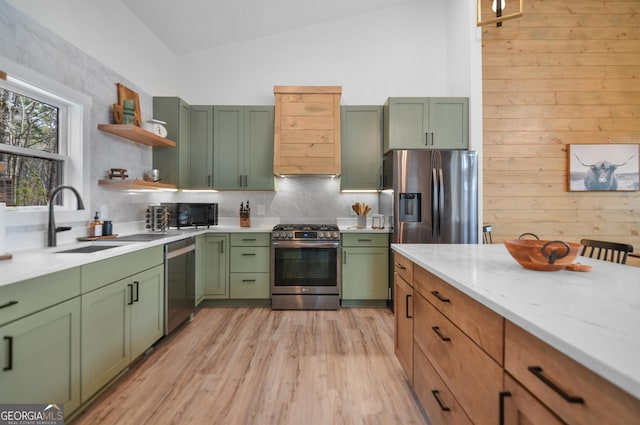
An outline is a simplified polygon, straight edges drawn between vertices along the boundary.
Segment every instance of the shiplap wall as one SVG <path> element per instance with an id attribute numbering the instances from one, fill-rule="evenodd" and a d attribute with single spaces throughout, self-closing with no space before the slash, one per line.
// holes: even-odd
<path id="1" fill-rule="evenodd" d="M 569 192 L 567 148 L 571 143 L 640 143 L 640 1 L 636 0 L 524 0 L 524 17 L 503 23 L 502 27 L 489 26 L 482 29 L 483 83 L 484 221 L 493 225 L 493 242 L 515 238 L 523 232 L 533 232 L 545 239 L 560 239 L 577 242 L 582 238 L 618 241 L 634 244 L 635 252 L 640 252 L 640 192 Z M 507 8 L 515 6 L 515 0 L 507 1 Z"/>

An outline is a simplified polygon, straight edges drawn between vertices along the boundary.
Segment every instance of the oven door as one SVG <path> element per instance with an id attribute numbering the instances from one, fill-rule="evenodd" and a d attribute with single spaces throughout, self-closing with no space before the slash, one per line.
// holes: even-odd
<path id="1" fill-rule="evenodd" d="M 339 242 L 321 241 L 272 241 L 271 286 L 272 294 L 339 294 L 340 280 Z"/>

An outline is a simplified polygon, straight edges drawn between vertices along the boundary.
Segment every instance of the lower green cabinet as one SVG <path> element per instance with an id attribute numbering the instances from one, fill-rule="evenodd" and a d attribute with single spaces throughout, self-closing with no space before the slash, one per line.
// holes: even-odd
<path id="1" fill-rule="evenodd" d="M 341 297 L 343 306 L 358 305 L 377 305 L 384 306 L 388 298 L 389 276 L 388 269 L 389 261 L 388 234 L 346 233 L 342 237 L 342 286 Z"/>
<path id="2" fill-rule="evenodd" d="M 230 284 L 230 298 L 235 299 L 270 299 L 270 233 L 231 233 Z"/>
<path id="3" fill-rule="evenodd" d="M 0 363 L 4 366 L 0 372 L 0 402 L 5 403 L 62 403 L 67 416 L 80 406 L 80 297 L 72 299 L 40 311 L 0 327 L 3 347 L 0 351 Z"/>
<path id="4" fill-rule="evenodd" d="M 125 368 L 131 361 L 141 354 L 163 335 L 164 266 L 160 265 L 93 291 L 82 295 L 82 402 L 86 401 Z"/>
<path id="5" fill-rule="evenodd" d="M 198 237 L 196 241 L 196 303 L 199 303 L 198 299 L 222 299 L 229 298 L 229 283 L 228 266 L 229 238 L 228 234 L 205 234 Z"/>

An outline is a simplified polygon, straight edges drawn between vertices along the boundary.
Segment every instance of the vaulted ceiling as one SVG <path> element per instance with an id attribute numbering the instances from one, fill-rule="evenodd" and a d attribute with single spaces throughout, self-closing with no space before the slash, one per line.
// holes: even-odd
<path id="1" fill-rule="evenodd" d="M 177 55 L 181 55 L 215 47 L 294 30 L 300 28 L 324 23 L 343 18 L 415 1 L 434 1 L 432 0 L 121 0 L 163 43 Z"/>

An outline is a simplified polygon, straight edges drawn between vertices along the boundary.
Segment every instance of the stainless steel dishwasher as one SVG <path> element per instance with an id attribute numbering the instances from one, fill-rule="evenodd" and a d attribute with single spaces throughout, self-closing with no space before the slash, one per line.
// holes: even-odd
<path id="1" fill-rule="evenodd" d="M 165 335 L 169 334 L 177 327 L 186 320 L 191 319 L 195 308 L 195 238 L 192 237 L 178 241 L 165 244 Z"/>

